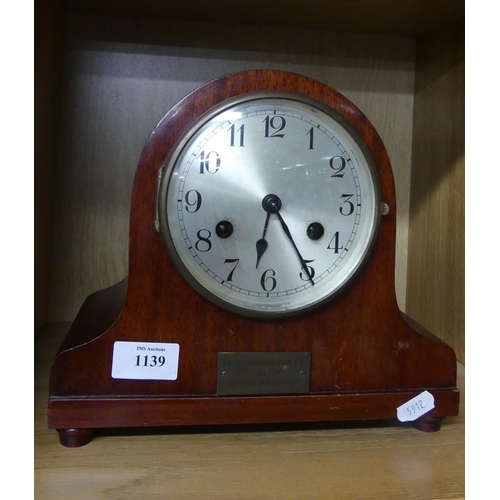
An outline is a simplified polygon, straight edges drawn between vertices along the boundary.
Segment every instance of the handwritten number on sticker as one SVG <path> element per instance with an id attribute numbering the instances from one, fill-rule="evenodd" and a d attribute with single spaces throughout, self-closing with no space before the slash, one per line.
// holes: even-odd
<path id="1" fill-rule="evenodd" d="M 407 407 L 406 410 L 409 415 L 412 415 L 417 413 L 417 411 L 420 411 L 426 408 L 422 400 L 418 400 L 413 404 Z"/>
<path id="2" fill-rule="evenodd" d="M 433 395 L 427 391 L 422 392 L 404 404 L 397 408 L 397 418 L 402 422 L 413 421 L 435 408 Z"/>

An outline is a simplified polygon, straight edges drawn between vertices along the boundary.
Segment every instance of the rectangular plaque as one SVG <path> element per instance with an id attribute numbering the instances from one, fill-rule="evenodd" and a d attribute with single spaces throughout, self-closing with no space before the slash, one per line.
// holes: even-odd
<path id="1" fill-rule="evenodd" d="M 225 352 L 218 355 L 217 395 L 226 395 L 307 394 L 310 390 L 310 374 L 311 352 Z"/>

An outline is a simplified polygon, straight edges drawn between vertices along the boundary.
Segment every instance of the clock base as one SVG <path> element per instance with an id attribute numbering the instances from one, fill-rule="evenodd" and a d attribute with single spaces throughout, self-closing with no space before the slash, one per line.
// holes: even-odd
<path id="1" fill-rule="evenodd" d="M 49 427 L 58 429 L 61 444 L 70 447 L 77 447 L 88 443 L 92 438 L 93 430 L 98 428 L 153 427 L 199 425 L 318 422 L 382 420 L 396 419 L 396 408 L 422 392 L 415 391 L 376 392 L 286 396 L 210 397 L 119 397 L 53 398 L 49 399 Z M 423 416 L 412 424 L 416 429 L 427 432 L 438 431 L 444 416 L 457 415 L 459 392 L 456 388 L 445 389 L 432 390 L 435 401 L 435 408 L 431 414 Z"/>

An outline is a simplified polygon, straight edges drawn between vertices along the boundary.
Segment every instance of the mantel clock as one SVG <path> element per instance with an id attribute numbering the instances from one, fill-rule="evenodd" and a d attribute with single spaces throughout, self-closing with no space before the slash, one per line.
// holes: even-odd
<path id="1" fill-rule="evenodd" d="M 283 71 L 253 70 L 218 78 L 196 89 L 168 111 L 151 134 L 142 153 L 134 181 L 130 218 L 129 274 L 125 280 L 87 298 L 54 360 L 50 379 L 49 426 L 59 431 L 62 445 L 79 446 L 88 442 L 96 428 L 116 427 L 392 419 L 402 405 L 422 394 L 432 394 L 432 407 L 412 422 L 420 430 L 438 430 L 443 416 L 457 414 L 459 396 L 456 386 L 456 358 L 451 348 L 408 320 L 398 309 L 394 289 L 396 206 L 392 172 L 387 152 L 377 132 L 360 110 L 337 91 L 308 77 Z"/>

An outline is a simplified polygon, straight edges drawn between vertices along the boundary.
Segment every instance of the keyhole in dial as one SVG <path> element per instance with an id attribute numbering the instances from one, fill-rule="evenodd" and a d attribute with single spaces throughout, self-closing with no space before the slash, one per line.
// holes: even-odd
<path id="1" fill-rule="evenodd" d="M 216 226 L 215 230 L 217 235 L 221 238 L 226 238 L 230 237 L 233 233 L 234 229 L 233 225 L 228 221 L 224 220 L 219 222 Z"/>
<path id="2" fill-rule="evenodd" d="M 312 240 L 319 240 L 324 234 L 324 229 L 323 225 L 317 222 L 312 222 L 307 228 L 307 236 Z"/>

